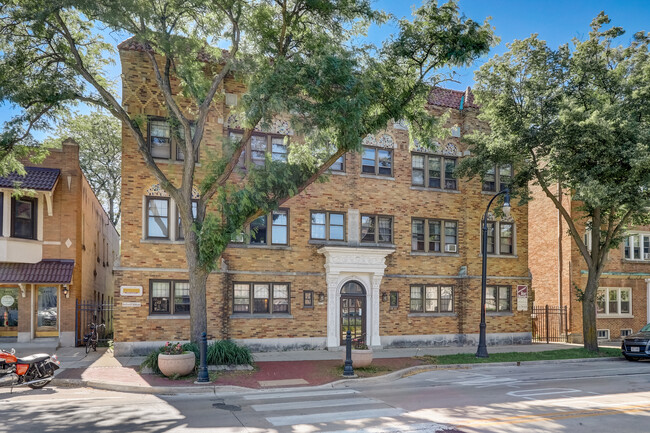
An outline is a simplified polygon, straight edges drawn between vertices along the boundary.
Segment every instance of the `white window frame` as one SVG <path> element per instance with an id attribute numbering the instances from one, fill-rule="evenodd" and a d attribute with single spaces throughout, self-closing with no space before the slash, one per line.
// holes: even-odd
<path id="1" fill-rule="evenodd" d="M 626 328 L 624 329 L 620 329 L 620 335 L 622 338 L 630 335 L 634 333 L 634 331 L 630 328 Z M 624 334 L 625 331 L 625 336 Z"/>
<path id="2" fill-rule="evenodd" d="M 597 329 L 597 339 L 600 340 L 609 340 L 610 338 L 610 330 L 608 329 Z M 607 335 L 605 336 L 600 336 L 601 333 L 605 333 Z"/>
<path id="3" fill-rule="evenodd" d="M 623 256 L 625 260 L 637 261 L 650 262 L 650 232 L 629 232 L 627 233 L 623 242 Z M 639 243 L 639 256 L 638 258 L 634 252 L 634 248 L 632 248 L 632 237 L 638 237 Z M 648 238 L 649 249 L 647 253 L 644 252 L 644 239 Z M 626 253 L 626 248 L 630 249 L 629 250 L 629 254 Z"/>
<path id="4" fill-rule="evenodd" d="M 598 296 L 600 291 L 605 291 L 605 313 L 599 313 L 596 310 L 597 318 L 633 318 L 632 310 L 633 306 L 632 289 L 631 287 L 599 287 L 596 296 L 596 309 L 598 306 Z M 617 310 L 619 313 L 609 313 L 609 292 L 613 290 L 617 291 Z M 621 310 L 621 291 L 625 291 L 629 292 L 629 313 L 620 313 Z"/>

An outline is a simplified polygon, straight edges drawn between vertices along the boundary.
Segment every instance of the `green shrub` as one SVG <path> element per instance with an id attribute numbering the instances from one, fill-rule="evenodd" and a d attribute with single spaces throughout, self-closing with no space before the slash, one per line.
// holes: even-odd
<path id="1" fill-rule="evenodd" d="M 200 353 L 198 344 L 191 342 L 190 343 L 186 343 L 182 345 L 182 348 L 184 352 L 194 352 L 195 356 L 195 365 L 197 366 L 199 365 L 200 357 Z"/>
<path id="2" fill-rule="evenodd" d="M 208 345 L 207 356 L 207 363 L 210 365 L 234 365 L 253 364 L 253 358 L 248 347 L 238 345 L 230 340 L 220 340 Z"/>
<path id="3" fill-rule="evenodd" d="M 158 366 L 158 355 L 164 351 L 164 346 L 150 352 L 142 363 L 140 368 L 148 367 L 152 369 L 153 373 L 158 374 L 162 374 Z"/>

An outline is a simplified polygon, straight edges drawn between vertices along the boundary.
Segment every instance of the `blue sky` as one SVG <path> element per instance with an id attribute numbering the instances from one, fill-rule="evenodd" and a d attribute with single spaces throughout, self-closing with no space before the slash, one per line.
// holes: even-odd
<path id="1" fill-rule="evenodd" d="M 621 39 L 621 43 L 626 43 L 636 31 L 650 31 L 650 0 L 536 0 L 459 0 L 461 12 L 480 23 L 487 17 L 492 17 L 491 23 L 501 40 L 500 44 L 492 49 L 489 55 L 476 61 L 471 67 L 457 70 L 456 82 L 446 82 L 445 87 L 461 90 L 473 85 L 474 71 L 491 56 L 505 52 L 507 43 L 517 39 L 523 39 L 537 32 L 541 38 L 554 48 L 576 37 L 582 39 L 586 38 L 591 20 L 601 11 L 605 11 L 612 20 L 612 25 L 622 26 L 627 32 Z M 398 18 L 409 17 L 414 6 L 421 5 L 420 1 L 378 0 L 374 2 L 376 8 L 392 13 Z M 385 25 L 381 27 L 372 26 L 367 37 L 373 42 L 378 44 L 396 30 L 392 25 Z M 7 120 L 16 112 L 8 106 L 0 104 L 0 123 Z M 120 73 L 118 61 L 109 71 L 110 78 L 117 79 Z M 116 44 L 123 39 L 122 35 L 106 34 L 107 41 Z"/>

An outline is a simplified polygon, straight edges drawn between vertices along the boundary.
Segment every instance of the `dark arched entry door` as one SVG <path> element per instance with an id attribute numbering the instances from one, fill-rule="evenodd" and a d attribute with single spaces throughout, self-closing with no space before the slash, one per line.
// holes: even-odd
<path id="1" fill-rule="evenodd" d="M 348 282 L 341 289 L 340 311 L 341 323 L 341 344 L 344 345 L 345 343 L 347 331 L 350 330 L 353 339 L 365 340 L 365 318 L 364 314 L 366 310 L 365 306 L 366 302 L 366 292 L 362 285 L 356 282 Z"/>

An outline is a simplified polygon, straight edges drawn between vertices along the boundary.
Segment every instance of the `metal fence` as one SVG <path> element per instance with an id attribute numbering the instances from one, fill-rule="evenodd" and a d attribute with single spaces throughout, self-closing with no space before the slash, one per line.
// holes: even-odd
<path id="1" fill-rule="evenodd" d="M 568 331 L 567 318 L 567 307 L 550 306 L 547 305 L 543 306 L 534 306 L 531 318 L 532 322 L 532 338 L 534 342 L 544 342 L 548 343 L 555 342 L 567 342 Z"/>
<path id="2" fill-rule="evenodd" d="M 105 327 L 98 330 L 99 343 L 101 344 L 113 339 L 114 330 L 113 325 L 113 313 L 114 307 L 112 303 L 98 303 L 90 301 L 79 302 L 77 299 L 75 313 L 75 342 L 76 346 L 83 345 L 84 335 L 90 333 L 90 323 L 100 324 L 103 323 Z"/>

